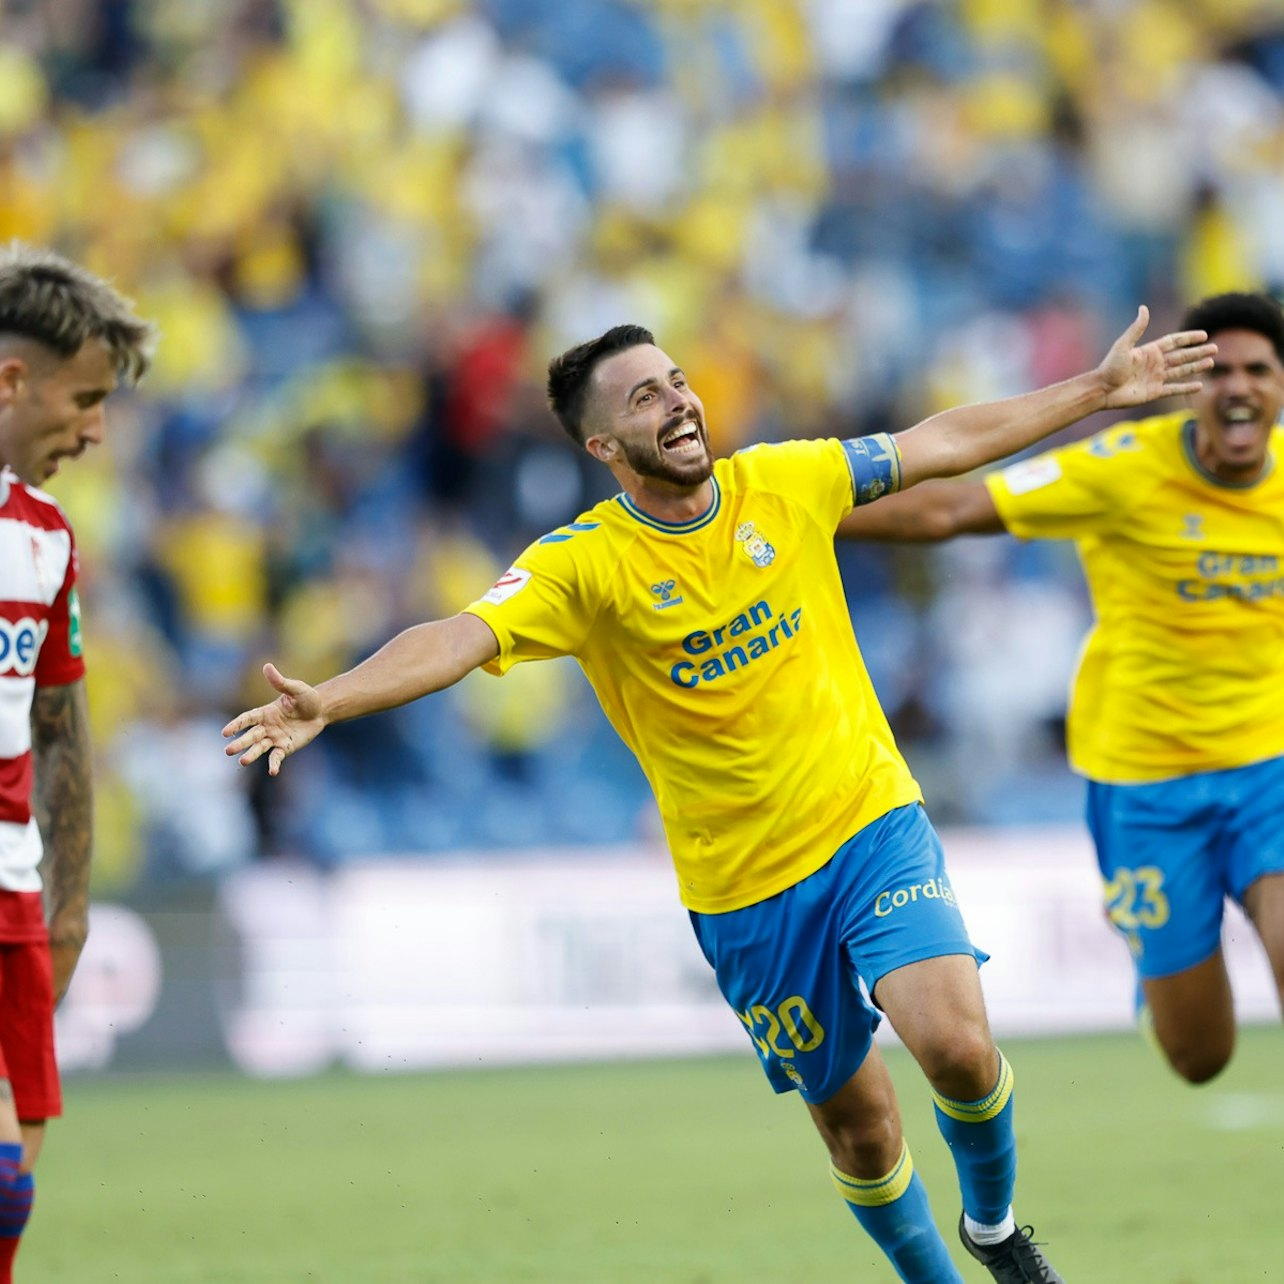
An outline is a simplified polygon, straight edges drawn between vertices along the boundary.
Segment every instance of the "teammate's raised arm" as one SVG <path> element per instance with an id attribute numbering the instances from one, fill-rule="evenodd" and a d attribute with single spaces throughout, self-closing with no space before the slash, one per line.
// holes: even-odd
<path id="1" fill-rule="evenodd" d="M 954 477 L 1025 449 L 1054 432 L 1100 410 L 1138 406 L 1162 397 L 1197 393 L 1202 386 L 1198 376 L 1212 366 L 1216 348 L 1202 331 L 1195 330 L 1166 335 L 1145 345 L 1137 345 L 1150 317 L 1144 305 L 1133 322 L 1117 339 L 1096 369 L 1038 390 L 993 402 L 975 404 L 944 411 L 895 436 L 901 457 L 901 490 L 932 477 Z"/>
<path id="2" fill-rule="evenodd" d="M 912 488 L 854 508 L 838 525 L 836 536 L 843 539 L 882 542 L 937 542 L 964 534 L 1000 534 L 1006 530 L 987 486 L 979 479 L 931 479 Z"/>
<path id="3" fill-rule="evenodd" d="M 241 713 L 223 728 L 223 737 L 234 737 L 224 750 L 246 767 L 267 754 L 269 775 L 277 775 L 285 758 L 310 743 L 326 726 L 402 705 L 452 685 L 477 668 L 498 656 L 500 647 L 491 628 L 475 616 L 464 613 L 443 620 L 426 623 L 404 630 L 361 664 L 316 686 L 283 676 L 271 663 L 264 667 L 265 677 L 281 695 L 270 704 Z"/>

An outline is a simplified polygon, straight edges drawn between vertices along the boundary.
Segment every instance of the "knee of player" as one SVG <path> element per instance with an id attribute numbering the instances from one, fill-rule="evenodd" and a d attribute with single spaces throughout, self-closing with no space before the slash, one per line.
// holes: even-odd
<path id="1" fill-rule="evenodd" d="M 850 1121 L 836 1128 L 827 1129 L 824 1134 L 831 1161 L 839 1170 L 851 1176 L 866 1178 L 880 1177 L 889 1171 L 899 1159 L 903 1144 L 903 1138 L 899 1122 L 893 1113 L 859 1122 Z"/>
<path id="2" fill-rule="evenodd" d="M 988 1030 L 982 1025 L 957 1025 L 941 1031 L 920 1050 L 918 1059 L 925 1074 L 936 1090 L 957 1100 L 973 1100 L 985 1095 L 993 1089 L 998 1072 L 998 1054 Z"/>
<path id="3" fill-rule="evenodd" d="M 1220 1074 L 1230 1062 L 1233 1050 L 1233 1044 L 1223 1047 L 1182 1047 L 1163 1050 L 1171 1067 L 1182 1079 L 1193 1085 L 1201 1085 L 1210 1082 Z"/>

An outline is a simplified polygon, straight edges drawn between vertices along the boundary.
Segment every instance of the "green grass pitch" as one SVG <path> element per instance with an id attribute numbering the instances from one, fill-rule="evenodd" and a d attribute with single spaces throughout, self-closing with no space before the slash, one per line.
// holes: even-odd
<path id="1" fill-rule="evenodd" d="M 43 1284 L 304 1284 L 802 1284 L 893 1279 L 829 1185 L 823 1150 L 796 1098 L 774 1098 L 748 1052 L 739 1058 L 370 1078 L 336 1074 L 298 1082 L 257 1083 L 229 1076 L 70 1081 L 64 1119 L 51 1126 L 40 1168 L 35 1213 L 18 1260 L 18 1278 Z M 1284 1279 L 1284 1049 L 1277 1027 L 1246 1031 L 1232 1067 L 1217 1083 L 1197 1090 L 1178 1083 L 1139 1039 L 1126 1036 L 1007 1042 L 1015 1072 L 1022 1165 L 1017 1204 L 1071 1284 L 1205 1284 Z M 917 1070 L 899 1050 L 889 1052 L 911 1146 L 950 1244 L 958 1209 L 952 1169 Z M 959 1260 L 966 1280 L 986 1278 L 974 1262 Z"/>

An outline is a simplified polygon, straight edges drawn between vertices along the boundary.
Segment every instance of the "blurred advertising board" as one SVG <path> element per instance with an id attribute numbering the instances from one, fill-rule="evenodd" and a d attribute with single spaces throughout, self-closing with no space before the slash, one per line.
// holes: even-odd
<path id="1" fill-rule="evenodd" d="M 723 1002 L 679 904 L 668 859 L 651 849 L 474 854 L 450 860 L 371 859 L 331 872 L 274 861 L 238 871 L 217 884 L 154 890 L 128 904 L 95 904 L 89 945 L 58 1019 L 59 1055 L 67 1072 L 233 1066 L 256 1076 L 301 1075 L 340 1065 L 361 1071 L 397 1071 L 595 1058 L 652 1057 L 749 1050 L 741 1023 Z M 1087 837 L 1076 829 L 955 830 L 944 835 L 952 884 L 976 942 L 993 956 L 982 972 L 992 1023 L 999 1035 L 1119 1029 L 1131 1024 L 1133 984 L 1126 949 L 1103 919 L 1098 878 Z M 1225 935 L 1241 1019 L 1276 1018 L 1273 983 L 1251 928 L 1232 911 Z"/>

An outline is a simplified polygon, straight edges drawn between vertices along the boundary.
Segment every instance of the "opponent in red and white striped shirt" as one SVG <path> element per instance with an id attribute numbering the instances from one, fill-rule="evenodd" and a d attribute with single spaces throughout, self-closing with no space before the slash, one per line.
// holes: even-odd
<path id="1" fill-rule="evenodd" d="M 7 467 L 0 474 L 0 891 L 15 896 L 0 895 L 0 941 L 43 938 L 46 931 L 40 896 L 41 837 L 33 812 L 32 703 L 36 688 L 65 686 L 84 677 L 75 582 L 77 566 L 73 534 L 65 516 L 52 497 L 22 483 Z"/>
<path id="2" fill-rule="evenodd" d="M 55 254 L 15 244 L 0 252 L 0 1284 L 11 1284 L 12 1264 L 34 1195 L 32 1170 L 43 1141 L 46 1120 L 62 1111 L 53 1039 L 53 1008 L 66 989 L 87 935 L 92 799 L 91 762 L 76 589 L 76 552 L 71 527 L 55 500 L 36 488 L 106 435 L 104 403 L 122 377 L 134 381 L 147 369 L 152 330 L 106 282 Z"/>

